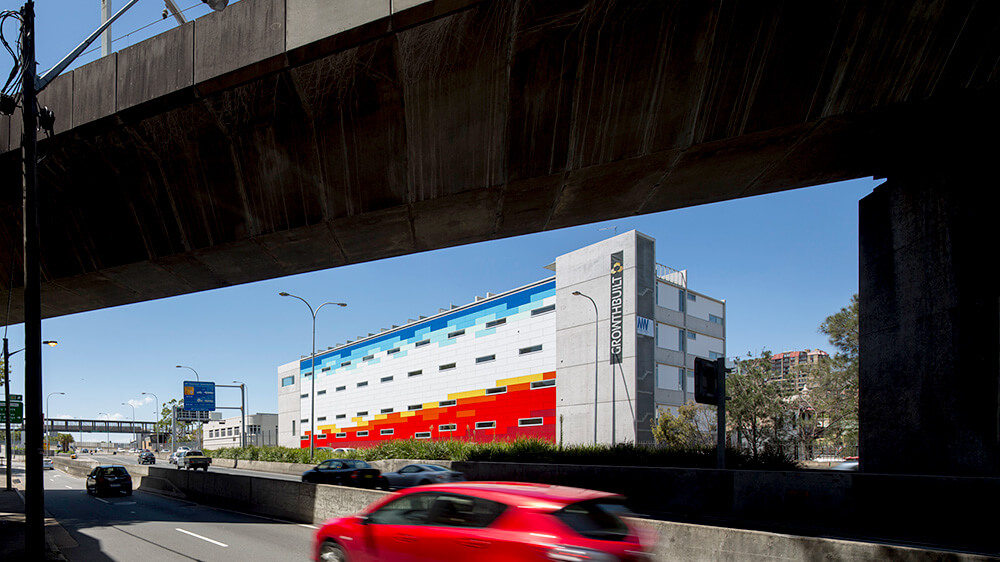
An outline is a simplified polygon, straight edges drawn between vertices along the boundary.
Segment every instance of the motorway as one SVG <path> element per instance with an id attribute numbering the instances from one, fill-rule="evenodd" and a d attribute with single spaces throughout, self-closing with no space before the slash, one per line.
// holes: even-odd
<path id="1" fill-rule="evenodd" d="M 255 476 L 253 477 L 295 481 L 301 481 L 301 474 L 284 474 L 260 471 L 241 469 L 223 468 L 213 465 L 209 470 L 213 472 L 218 472 L 228 474 Z M 136 465 L 138 456 L 136 453 L 119 453 L 115 455 L 101 453 L 92 455 L 88 454 L 78 456 L 82 459 L 90 459 L 101 464 L 118 464 L 127 466 L 132 465 Z M 156 466 L 165 467 L 173 467 L 174 465 L 169 464 L 166 460 L 162 460 L 158 458 L 156 462 Z"/>
<path id="2" fill-rule="evenodd" d="M 307 560 L 315 527 L 248 515 L 139 491 L 130 496 L 91 496 L 86 493 L 84 479 L 71 476 L 58 470 L 45 471 L 45 509 L 65 530 L 56 534 L 57 545 L 69 561 L 154 560 L 254 561 Z M 118 463 L 136 455 L 107 455 Z"/>

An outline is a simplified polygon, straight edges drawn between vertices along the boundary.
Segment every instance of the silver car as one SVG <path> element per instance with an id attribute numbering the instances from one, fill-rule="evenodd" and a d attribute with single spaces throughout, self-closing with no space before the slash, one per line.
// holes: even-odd
<path id="1" fill-rule="evenodd" d="M 45 469 L 54 469 L 53 461 L 49 458 L 43 458 L 42 463 L 42 468 Z"/>
<path id="2" fill-rule="evenodd" d="M 460 472 L 454 471 L 442 466 L 431 464 L 411 464 L 403 467 L 397 472 L 382 473 L 383 478 L 388 481 L 389 488 L 402 488 L 427 484 L 451 482 L 466 481 L 465 475 Z"/>

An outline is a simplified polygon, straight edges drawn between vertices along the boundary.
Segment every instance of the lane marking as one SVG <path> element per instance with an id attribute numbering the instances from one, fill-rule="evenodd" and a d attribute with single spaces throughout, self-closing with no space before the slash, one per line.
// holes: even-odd
<path id="1" fill-rule="evenodd" d="M 95 496 L 95 498 L 96 500 L 106 504 L 111 504 L 108 501 L 101 498 Z"/>
<path id="2" fill-rule="evenodd" d="M 179 528 L 175 528 L 175 530 L 205 541 L 222 547 L 228 547 L 228 545 L 208 538 L 186 530 Z"/>
<path id="3" fill-rule="evenodd" d="M 298 524 L 298 526 L 310 529 L 316 530 L 319 528 L 315 526 L 308 524 Z"/>

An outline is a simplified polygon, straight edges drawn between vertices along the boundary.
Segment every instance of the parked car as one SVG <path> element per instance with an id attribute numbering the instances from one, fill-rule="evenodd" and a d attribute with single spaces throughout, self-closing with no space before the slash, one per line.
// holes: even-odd
<path id="1" fill-rule="evenodd" d="M 349 459 L 327 459 L 312 469 L 302 474 L 302 481 L 311 483 L 361 487 L 366 488 L 384 488 L 387 484 L 381 477 L 380 471 L 372 467 L 364 461 Z"/>
<path id="2" fill-rule="evenodd" d="M 400 488 L 437 483 L 465 481 L 465 474 L 438 465 L 430 464 L 409 464 L 394 472 L 383 473 L 382 477 L 386 479 L 390 488 Z"/>
<path id="3" fill-rule="evenodd" d="M 51 458 L 43 458 L 42 464 L 42 468 L 45 469 L 53 469 L 54 471 L 54 467 L 53 462 Z"/>
<path id="4" fill-rule="evenodd" d="M 124 493 L 127 495 L 132 495 L 132 481 L 131 477 L 123 465 L 101 465 L 96 467 L 88 474 L 86 482 L 86 489 L 88 494 L 115 493 Z"/>
<path id="5" fill-rule="evenodd" d="M 156 459 L 155 455 L 151 452 L 146 451 L 139 454 L 138 457 L 138 464 L 142 465 L 145 464 L 155 464 Z"/>
<path id="6" fill-rule="evenodd" d="M 633 528 L 620 517 L 626 511 L 622 504 L 624 497 L 609 493 L 568 487 L 509 482 L 467 482 L 408 489 L 380 499 L 357 515 L 329 520 L 315 533 L 313 560 L 349 560 L 353 562 L 368 562 L 397 560 L 458 562 L 473 559 L 479 562 L 515 560 L 587 560 L 633 562 L 651 560 L 653 534 Z"/>

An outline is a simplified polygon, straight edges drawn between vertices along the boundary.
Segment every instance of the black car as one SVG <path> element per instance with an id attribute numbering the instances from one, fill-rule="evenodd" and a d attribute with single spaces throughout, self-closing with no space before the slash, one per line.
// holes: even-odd
<path id="1" fill-rule="evenodd" d="M 118 493 L 125 493 L 125 495 L 132 495 L 132 481 L 131 477 L 123 465 L 102 465 L 96 467 L 88 474 L 86 482 L 87 494 Z"/>
<path id="2" fill-rule="evenodd" d="M 382 478 L 379 470 L 372 467 L 364 461 L 347 459 L 329 459 L 322 462 L 314 468 L 303 473 L 302 478 L 303 482 L 322 484 L 329 484 L 367 488 L 387 488 L 386 481 Z"/>
<path id="3" fill-rule="evenodd" d="M 155 464 L 156 458 L 154 453 L 146 451 L 147 452 L 141 452 L 138 456 L 138 464 L 142 465 L 145 464 Z"/>

